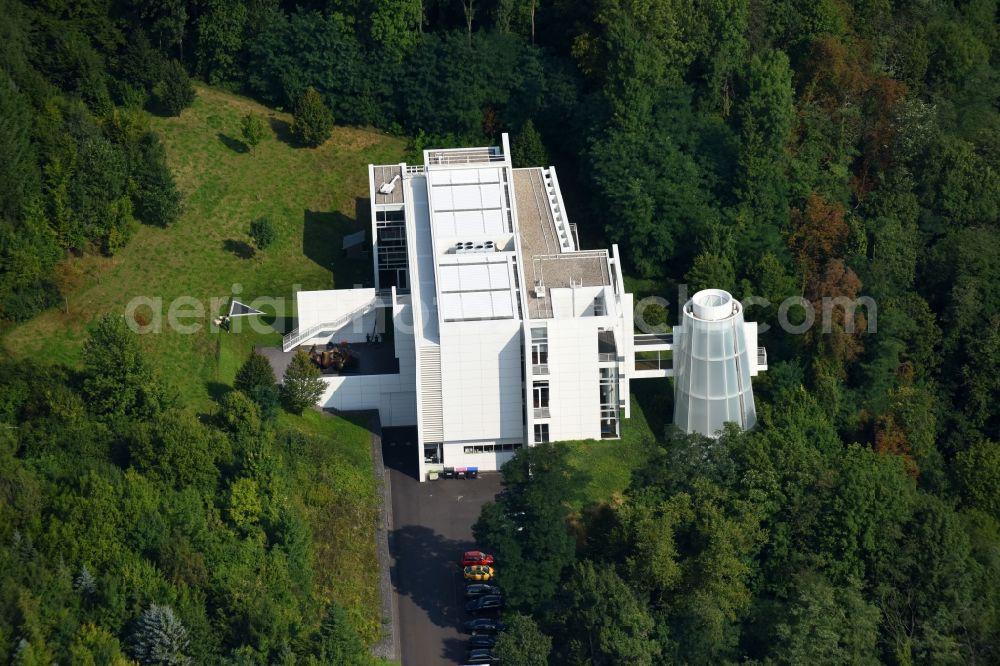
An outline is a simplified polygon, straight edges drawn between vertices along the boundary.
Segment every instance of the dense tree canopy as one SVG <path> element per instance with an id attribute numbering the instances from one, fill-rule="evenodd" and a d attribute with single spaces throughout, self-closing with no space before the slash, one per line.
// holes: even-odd
<path id="1" fill-rule="evenodd" d="M 639 288 L 726 287 L 748 300 L 748 318 L 765 324 L 770 371 L 756 379 L 760 425 L 752 434 L 728 433 L 715 442 L 663 433 L 652 464 L 590 524 L 569 510 L 558 446 L 526 452 L 505 470 L 510 495 L 485 508 L 475 534 L 511 564 L 507 593 L 514 609 L 532 617 L 557 663 L 996 663 L 1000 641 L 998 449 L 1000 435 L 1000 84 L 997 3 L 729 0 L 689 3 L 654 0 L 420 2 L 180 0 L 22 3 L 0 0 L 0 320 L 17 323 L 66 301 L 78 255 L 119 253 L 141 223 L 165 227 L 180 215 L 182 202 L 144 112 L 179 114 L 194 100 L 190 76 L 244 92 L 296 115 L 306 145 L 323 141 L 334 120 L 411 136 L 411 153 L 430 146 L 495 145 L 506 130 L 517 165 L 556 164 L 571 217 L 589 248 L 618 242 L 625 271 Z M 237 654 L 236 635 L 252 637 L 255 652 L 273 657 L 309 644 L 310 656 L 343 654 L 338 611 L 330 608 L 323 631 L 313 607 L 308 635 L 286 640 L 305 612 L 291 611 L 293 545 L 264 548 L 278 534 L 298 533 L 258 447 L 274 438 L 274 380 L 258 374 L 227 396 L 212 426 L 180 416 L 119 321 L 97 322 L 83 373 L 12 366 L 1 375 L 0 415 L 20 430 L 0 429 L 3 472 L 16 521 L 3 524 L 5 569 L 40 579 L 38 586 L 4 588 L 2 647 L 28 660 L 122 663 L 135 653 L 128 626 L 151 604 L 174 610 L 191 643 L 190 659 L 207 664 Z M 69 453 L 102 463 L 69 481 L 49 466 Z M 42 594 L 58 599 L 78 621 L 57 628 Z M 225 525 L 225 537 L 201 525 L 206 493 L 213 494 L 212 521 Z M 808 320 L 810 308 L 818 323 L 801 336 L 781 329 Z M 97 594 L 71 587 L 85 565 Z M 292 402 L 299 410 L 316 398 L 316 383 Z M 265 571 L 269 594 L 259 595 L 251 573 Z M 316 380 L 302 363 L 292 386 Z M 107 565 L 112 560 L 129 574 L 115 579 Z M 87 520 L 88 512 L 106 512 L 107 522 Z M 102 611 L 79 616 L 98 597 Z M 51 565 L 27 569 L 36 554 Z"/>

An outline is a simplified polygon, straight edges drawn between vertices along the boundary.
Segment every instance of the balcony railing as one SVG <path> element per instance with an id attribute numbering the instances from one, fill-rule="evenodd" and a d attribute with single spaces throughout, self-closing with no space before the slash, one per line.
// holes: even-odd
<path id="1" fill-rule="evenodd" d="M 598 352 L 598 358 L 599 362 L 614 362 L 618 359 L 616 353 Z"/>
<path id="2" fill-rule="evenodd" d="M 532 364 L 532 375 L 549 375 L 549 368 L 548 364 Z"/>
<path id="3" fill-rule="evenodd" d="M 550 411 L 549 407 L 537 407 L 533 409 L 534 417 L 536 419 L 545 419 L 550 418 Z"/>
<path id="4" fill-rule="evenodd" d="M 758 367 L 763 368 L 767 368 L 767 352 L 765 347 L 757 347 L 757 363 Z"/>

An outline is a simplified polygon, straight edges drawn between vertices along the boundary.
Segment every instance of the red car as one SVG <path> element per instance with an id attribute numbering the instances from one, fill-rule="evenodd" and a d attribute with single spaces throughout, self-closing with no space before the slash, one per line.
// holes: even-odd
<path id="1" fill-rule="evenodd" d="M 493 565 L 494 559 L 492 555 L 481 551 L 466 551 L 461 558 L 461 567 L 483 565 L 486 566 Z"/>

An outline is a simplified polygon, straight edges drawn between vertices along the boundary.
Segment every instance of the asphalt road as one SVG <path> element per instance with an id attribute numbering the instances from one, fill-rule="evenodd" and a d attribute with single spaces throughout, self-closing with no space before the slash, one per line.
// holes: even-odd
<path id="1" fill-rule="evenodd" d="M 457 563 L 461 553 L 475 547 L 472 538 L 472 525 L 478 518 L 482 504 L 493 498 L 500 489 L 501 474 L 495 473 L 481 474 L 477 480 L 439 480 L 420 484 L 416 478 L 416 428 L 384 428 L 382 441 L 383 453 L 391 487 L 392 525 L 389 535 L 392 580 L 396 601 L 402 666 L 432 666 L 447 664 L 461 664 L 466 655 L 468 635 L 459 632 L 460 626 L 467 618 L 464 612 L 464 583 Z"/>

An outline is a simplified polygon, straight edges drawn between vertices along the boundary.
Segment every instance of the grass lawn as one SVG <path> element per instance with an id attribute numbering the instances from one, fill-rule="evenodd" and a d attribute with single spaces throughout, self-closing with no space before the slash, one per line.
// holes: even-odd
<path id="1" fill-rule="evenodd" d="M 644 465 L 658 445 L 641 407 L 634 395 L 631 402 L 631 418 L 622 421 L 622 436 L 620 440 L 589 440 L 565 442 L 569 464 L 572 469 L 574 495 L 571 500 L 572 508 L 578 512 L 591 505 L 607 503 L 615 505 L 631 481 L 632 472 Z"/>
<path id="2" fill-rule="evenodd" d="M 167 229 L 142 226 L 127 246 L 112 258 L 88 257 L 76 260 L 86 282 L 69 296 L 69 311 L 51 310 L 7 332 L 1 341 L 5 353 L 15 357 L 30 356 L 77 366 L 88 325 L 104 313 L 123 313 L 130 300 L 138 295 L 162 300 L 163 324 L 171 302 L 184 295 L 203 305 L 205 313 L 199 320 L 202 330 L 188 336 L 167 330 L 142 337 L 150 356 L 168 379 L 174 380 L 187 404 L 206 410 L 222 384 L 227 384 L 252 345 L 277 341 L 279 333 L 257 334 L 245 326 L 240 334 L 211 331 L 208 325 L 234 294 L 246 303 L 260 297 L 284 298 L 285 312 L 276 312 L 281 301 L 262 307 L 270 316 L 264 320 L 282 331 L 292 327 L 280 315 L 291 316 L 291 296 L 297 284 L 306 289 L 371 285 L 370 260 L 346 258 L 341 251 L 342 234 L 367 228 L 368 162 L 398 162 L 405 149 L 404 141 L 371 131 L 337 127 L 330 141 L 316 149 L 294 148 L 286 142 L 290 115 L 274 112 L 249 100 L 199 85 L 194 105 L 175 118 L 152 118 L 152 124 L 165 143 L 169 165 L 184 196 L 185 212 L 176 224 Z M 250 111 L 268 119 L 273 132 L 250 154 L 238 139 L 240 118 Z M 278 232 L 274 244 L 258 256 L 251 255 L 247 231 L 250 221 L 261 216 L 269 216 Z M 145 306 L 139 312 L 152 315 Z"/>
<path id="3" fill-rule="evenodd" d="M 364 418 L 339 418 L 308 409 L 300 418 L 283 412 L 279 417 L 278 427 L 297 431 L 304 435 L 304 449 L 285 451 L 293 483 L 293 500 L 305 509 L 312 532 L 315 558 L 313 563 L 317 596 L 324 602 L 335 599 L 346 608 L 365 641 L 370 644 L 380 638 L 383 619 L 379 616 L 378 569 L 373 532 L 378 513 L 376 490 L 373 480 L 369 432 Z"/>
<path id="4" fill-rule="evenodd" d="M 105 313 L 124 314 L 128 302 L 139 295 L 162 300 L 164 321 L 171 301 L 186 296 L 205 308 L 202 316 L 184 323 L 201 323 L 201 331 L 186 335 L 170 329 L 141 337 L 146 352 L 165 379 L 179 390 L 183 404 L 201 413 L 213 411 L 213 400 L 228 390 L 236 371 L 255 344 L 277 344 L 283 331 L 290 329 L 291 297 L 296 288 L 315 289 L 371 284 L 371 259 L 348 259 L 341 251 L 341 235 L 369 227 L 367 164 L 400 161 L 405 142 L 372 131 L 337 127 L 328 143 L 316 149 L 293 148 L 286 141 L 290 117 L 228 93 L 198 85 L 196 103 L 176 118 L 152 118 L 152 124 L 166 145 L 168 163 L 183 194 L 185 210 L 180 220 L 168 229 L 141 226 L 132 241 L 116 256 L 74 259 L 86 280 L 68 299 L 68 312 L 54 309 L 8 331 L 0 341 L 4 353 L 17 357 L 32 356 L 52 362 L 78 366 L 88 326 Z M 309 411 L 302 416 L 280 415 L 278 428 L 297 430 L 305 435 L 302 450 L 287 452 L 295 484 L 293 500 L 305 508 L 313 532 L 317 591 L 321 599 L 337 599 L 347 610 L 367 641 L 376 641 L 381 630 L 374 535 L 377 506 L 367 427 L 362 423 Z M 275 299 L 260 305 L 268 316 L 235 320 L 232 333 L 211 329 L 210 321 L 226 307 L 232 295 L 251 304 L 260 296 Z M 250 111 L 267 118 L 273 131 L 251 155 L 238 140 L 240 118 Z M 277 237 L 268 250 L 255 256 L 249 246 L 248 223 L 260 216 L 271 217 Z M 141 311 L 155 321 L 149 308 Z"/>

